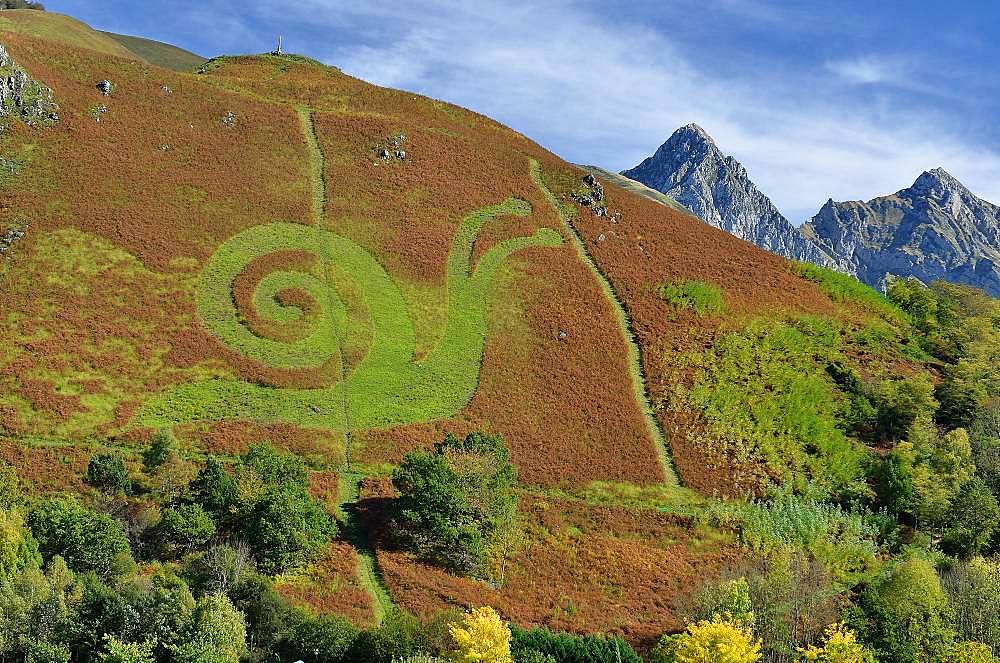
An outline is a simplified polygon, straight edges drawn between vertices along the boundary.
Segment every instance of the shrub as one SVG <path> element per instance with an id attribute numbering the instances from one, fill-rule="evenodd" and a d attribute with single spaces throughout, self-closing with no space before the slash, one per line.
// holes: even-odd
<path id="1" fill-rule="evenodd" d="M 649 659 L 650 663 L 754 663 L 762 658 L 760 641 L 754 639 L 752 631 L 737 624 L 727 621 L 717 614 L 710 620 L 705 620 L 689 625 L 684 633 L 663 638 L 650 653 Z"/>
<path id="2" fill-rule="evenodd" d="M 688 353 L 679 362 L 691 369 L 693 383 L 688 393 L 680 392 L 671 404 L 674 409 L 691 410 L 702 415 L 707 425 L 700 443 L 741 463 L 763 463 L 776 482 L 802 492 L 810 488 L 830 494 L 849 495 L 868 492 L 862 480 L 862 451 L 845 435 L 840 419 L 843 397 L 827 368 L 837 362 L 843 362 L 837 325 L 825 319 L 806 316 L 790 321 L 753 320 L 741 331 L 724 334 L 708 350 Z"/>
<path id="3" fill-rule="evenodd" d="M 509 453 L 500 436 L 472 433 L 463 439 L 449 435 L 430 452 L 410 452 L 393 474 L 393 482 L 400 494 L 395 510 L 404 541 L 422 558 L 460 573 L 493 579 L 498 583 L 502 583 L 505 562 L 520 531 L 517 518 L 516 469 L 510 461 Z"/>
<path id="4" fill-rule="evenodd" d="M 118 453 L 107 452 L 94 455 L 88 465 L 83 481 L 107 494 L 122 493 L 130 492 L 131 486 L 128 469 L 122 457 Z"/>
<path id="5" fill-rule="evenodd" d="M 461 624 L 453 625 L 450 630 L 455 646 L 450 656 L 453 660 L 465 663 L 512 663 L 511 646 L 511 631 L 492 607 L 475 608 L 465 615 Z"/>
<path id="6" fill-rule="evenodd" d="M 712 504 L 706 512 L 708 520 L 717 526 L 737 529 L 743 543 L 759 553 L 766 554 L 790 548 L 806 551 L 824 565 L 838 581 L 852 584 L 864 578 L 876 565 L 878 527 L 861 515 L 844 511 L 841 507 L 787 494 L 766 502 L 741 503 L 735 502 L 721 502 Z"/>
<path id="7" fill-rule="evenodd" d="M 536 628 L 525 630 L 513 628 L 511 646 L 515 659 L 529 652 L 536 652 L 550 656 L 560 663 L 597 663 L 607 661 L 626 663 L 641 663 L 642 660 L 627 642 L 616 636 L 587 635 L 583 636 L 565 633 L 555 633 L 545 628 Z"/>
<path id="8" fill-rule="evenodd" d="M 851 302 L 880 316 L 887 321 L 903 324 L 907 322 L 907 316 L 898 305 L 885 296 L 851 276 L 809 263 L 792 261 L 792 272 L 817 284 L 824 293 L 836 302 Z"/>
<path id="9" fill-rule="evenodd" d="M 667 302 L 678 308 L 694 310 L 699 315 L 710 313 L 716 314 L 724 312 L 726 307 L 724 293 L 718 285 L 702 281 L 681 281 L 660 286 L 659 294 Z"/>

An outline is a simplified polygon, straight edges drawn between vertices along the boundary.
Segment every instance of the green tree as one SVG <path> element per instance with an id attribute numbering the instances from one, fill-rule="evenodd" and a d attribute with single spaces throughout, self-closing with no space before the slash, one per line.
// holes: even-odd
<path id="1" fill-rule="evenodd" d="M 1000 517 L 1000 504 L 984 482 L 978 477 L 974 477 L 963 485 L 953 502 L 950 514 L 951 524 L 944 538 L 943 545 L 947 551 L 965 557 L 978 554 L 990 541 L 997 530 Z"/>
<path id="2" fill-rule="evenodd" d="M 955 646 L 945 654 L 937 659 L 934 663 L 997 663 L 998 659 L 993 654 L 990 648 L 984 644 L 973 642 L 965 642 Z"/>
<path id="3" fill-rule="evenodd" d="M 349 655 L 358 633 L 357 629 L 346 620 L 336 615 L 312 615 L 298 610 L 290 619 L 290 634 L 284 647 L 288 660 L 313 660 L 335 662 L 352 660 Z"/>
<path id="4" fill-rule="evenodd" d="M 46 560 L 58 555 L 65 559 L 70 568 L 78 572 L 93 571 L 105 578 L 124 573 L 134 568 L 129 543 L 121 523 L 109 515 L 93 511 L 81 505 L 71 496 L 46 498 L 30 513 L 27 522 L 39 545 L 39 549 Z"/>
<path id="5" fill-rule="evenodd" d="M 41 563 L 37 542 L 25 526 L 23 516 L 18 510 L 0 508 L 0 578 L 9 577 L 27 568 L 37 568 Z"/>
<path id="6" fill-rule="evenodd" d="M 940 425 L 949 429 L 962 428 L 968 429 L 976 423 L 980 416 L 989 396 L 986 379 L 975 362 L 965 359 L 960 359 L 957 364 L 946 367 L 943 372 L 943 380 L 935 387 L 934 395 L 940 406 L 935 415 L 935 419 Z"/>
<path id="7" fill-rule="evenodd" d="M 215 535 L 216 527 L 213 520 L 200 504 L 191 504 L 172 508 L 164 509 L 161 514 L 161 518 L 155 529 L 157 539 L 162 549 L 171 553 L 188 553 L 207 544 Z"/>
<path id="8" fill-rule="evenodd" d="M 165 659 L 171 650 L 184 642 L 195 611 L 196 603 L 193 595 L 185 582 L 169 569 L 159 569 L 148 579 L 137 579 L 133 600 L 129 601 L 131 607 L 143 617 L 140 626 L 135 635 L 150 646 L 159 659 Z"/>
<path id="9" fill-rule="evenodd" d="M 250 544 L 260 569 L 269 573 L 276 573 L 304 564 L 329 542 L 336 531 L 335 523 L 320 503 L 308 495 L 303 488 L 286 487 L 272 490 L 258 502 L 243 523 L 243 535 Z"/>
<path id="10" fill-rule="evenodd" d="M 959 640 L 981 642 L 1000 652 L 1000 602 L 996 601 L 1000 593 L 1000 562 L 987 560 L 982 558 L 974 558 L 966 562 L 957 563 L 942 575 L 942 584 L 948 595 L 954 614 L 953 621 Z"/>
<path id="11" fill-rule="evenodd" d="M 915 507 L 915 493 L 912 445 L 898 445 L 876 464 L 873 474 L 877 486 L 876 490 L 880 503 L 897 515 L 908 513 L 912 513 Z"/>
<path id="12" fill-rule="evenodd" d="M 15 470 L 9 465 L 0 460 L 0 509 L 11 509 L 21 504 L 22 498 L 19 481 Z"/>
<path id="13" fill-rule="evenodd" d="M 308 473 L 303 460 L 294 454 L 281 453 L 268 443 L 251 444 L 247 451 L 241 458 L 242 470 L 253 472 L 264 484 L 273 485 L 293 486 L 305 489 L 308 485 Z"/>
<path id="14" fill-rule="evenodd" d="M 185 641 L 173 649 L 175 660 L 181 663 L 239 663 L 241 657 L 247 652 L 246 641 L 246 625 L 244 615 L 234 607 L 226 596 L 219 594 L 211 594 L 199 599 L 192 619 L 189 634 Z"/>
<path id="15" fill-rule="evenodd" d="M 230 512 L 234 505 L 236 500 L 235 484 L 232 476 L 225 467 L 221 460 L 214 456 L 209 456 L 204 467 L 200 471 L 190 487 L 190 491 L 196 501 L 202 504 L 204 508 L 216 515 L 217 519 L 225 521 L 231 516 Z"/>
<path id="16" fill-rule="evenodd" d="M 877 410 L 876 425 L 876 435 L 882 440 L 898 440 L 906 438 L 915 424 L 930 422 L 939 405 L 933 398 L 934 386 L 929 376 L 925 374 L 918 374 L 914 378 L 882 381 L 873 393 L 873 403 Z"/>
<path id="17" fill-rule="evenodd" d="M 177 443 L 172 433 L 169 429 L 161 429 L 154 434 L 152 438 L 149 446 L 143 455 L 143 465 L 145 473 L 151 473 L 168 461 L 168 459 L 177 454 Z"/>
<path id="18" fill-rule="evenodd" d="M 104 640 L 104 646 L 97 658 L 98 663 L 154 663 L 151 643 L 125 642 L 110 634 L 106 634 Z"/>
<path id="19" fill-rule="evenodd" d="M 119 454 L 111 452 L 104 452 L 95 455 L 91 458 L 84 478 L 85 482 L 107 494 L 127 493 L 132 489 L 128 469 L 123 459 Z"/>
<path id="20" fill-rule="evenodd" d="M 883 663 L 913 663 L 929 661 L 946 652 L 954 643 L 954 632 L 951 626 L 951 613 L 947 596 L 933 566 L 925 560 L 916 556 L 889 565 L 882 575 L 864 591 L 853 622 L 854 630 L 862 636 L 862 640 L 873 647 L 877 660 Z"/>
<path id="21" fill-rule="evenodd" d="M 913 480 L 915 496 L 915 513 L 921 525 L 939 529 L 947 525 L 952 502 L 961 488 L 975 473 L 969 436 L 964 429 L 957 429 L 941 436 L 930 422 L 917 423 L 911 429 L 908 442 L 897 446 L 900 450 L 907 447 L 913 455 Z"/>
<path id="22" fill-rule="evenodd" d="M 63 628 L 73 614 L 70 607 L 73 577 L 63 561 L 57 557 L 50 562 L 44 573 L 37 567 L 28 567 L 11 576 L 0 576 L 0 660 L 39 661 L 57 661 L 64 663 L 69 660 L 69 651 L 62 638 Z"/>
<path id="23" fill-rule="evenodd" d="M 393 475 L 393 482 L 400 494 L 396 504 L 396 518 L 402 529 L 404 539 L 422 558 L 463 574 L 486 577 L 502 583 L 503 564 L 496 559 L 508 553 L 520 530 L 517 522 L 516 469 L 510 461 L 509 453 L 500 436 L 472 433 L 463 439 L 449 435 L 430 452 L 418 451 L 409 453 Z"/>

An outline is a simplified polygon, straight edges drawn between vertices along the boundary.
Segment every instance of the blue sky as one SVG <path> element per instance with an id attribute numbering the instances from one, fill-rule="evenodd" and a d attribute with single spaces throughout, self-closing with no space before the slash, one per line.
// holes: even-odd
<path id="1" fill-rule="evenodd" d="M 500 2 L 421 0 L 302 0 L 251 2 L 244 0 L 45 0 L 48 9 L 71 14 L 99 28 L 165 40 L 206 55 L 270 51 L 280 32 L 288 50 L 307 54 L 369 81 L 419 92 L 481 111 L 519 130 L 569 160 L 620 170 L 637 164 L 681 125 L 694 121 L 702 125 L 796 224 L 809 218 L 826 199 L 866 199 L 905 188 L 924 170 L 941 165 L 979 194 L 1000 204 L 1000 3 L 920 1 L 771 2 L 767 0 L 509 1 Z"/>

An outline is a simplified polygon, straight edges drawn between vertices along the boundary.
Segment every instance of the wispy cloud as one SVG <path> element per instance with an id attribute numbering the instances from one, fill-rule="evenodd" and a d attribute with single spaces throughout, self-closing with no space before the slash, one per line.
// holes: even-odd
<path id="1" fill-rule="evenodd" d="M 826 62 L 826 69 L 850 83 L 859 84 L 870 84 L 887 83 L 899 85 L 909 84 L 911 73 L 909 64 L 905 59 L 880 56 L 863 56 L 854 58 L 834 60 Z"/>

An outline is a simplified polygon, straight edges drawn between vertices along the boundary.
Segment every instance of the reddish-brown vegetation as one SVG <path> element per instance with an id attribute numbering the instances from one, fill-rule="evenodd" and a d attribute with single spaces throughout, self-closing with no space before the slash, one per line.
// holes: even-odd
<path id="1" fill-rule="evenodd" d="M 557 630 L 617 632 L 640 646 L 648 646 L 666 631 L 679 629 L 683 624 L 676 611 L 680 601 L 739 557 L 736 547 L 725 544 L 706 544 L 699 548 L 693 524 L 682 518 L 647 510 L 632 511 L 624 508 L 592 507 L 566 500 L 532 498 L 525 500 L 524 513 L 530 524 L 528 543 L 514 560 L 503 588 L 496 591 L 486 583 L 458 577 L 415 561 L 410 554 L 380 547 L 377 556 L 386 582 L 396 602 L 424 617 L 450 607 L 494 606 L 509 619 L 523 626 L 542 624 Z"/>
<path id="2" fill-rule="evenodd" d="M 358 560 L 357 552 L 351 545 L 343 542 L 336 542 L 330 545 L 323 556 L 300 574 L 284 577 L 274 587 L 280 595 L 295 605 L 299 605 L 319 613 L 335 613 L 345 617 L 358 627 L 371 626 L 374 616 L 373 599 L 357 578 Z"/>

